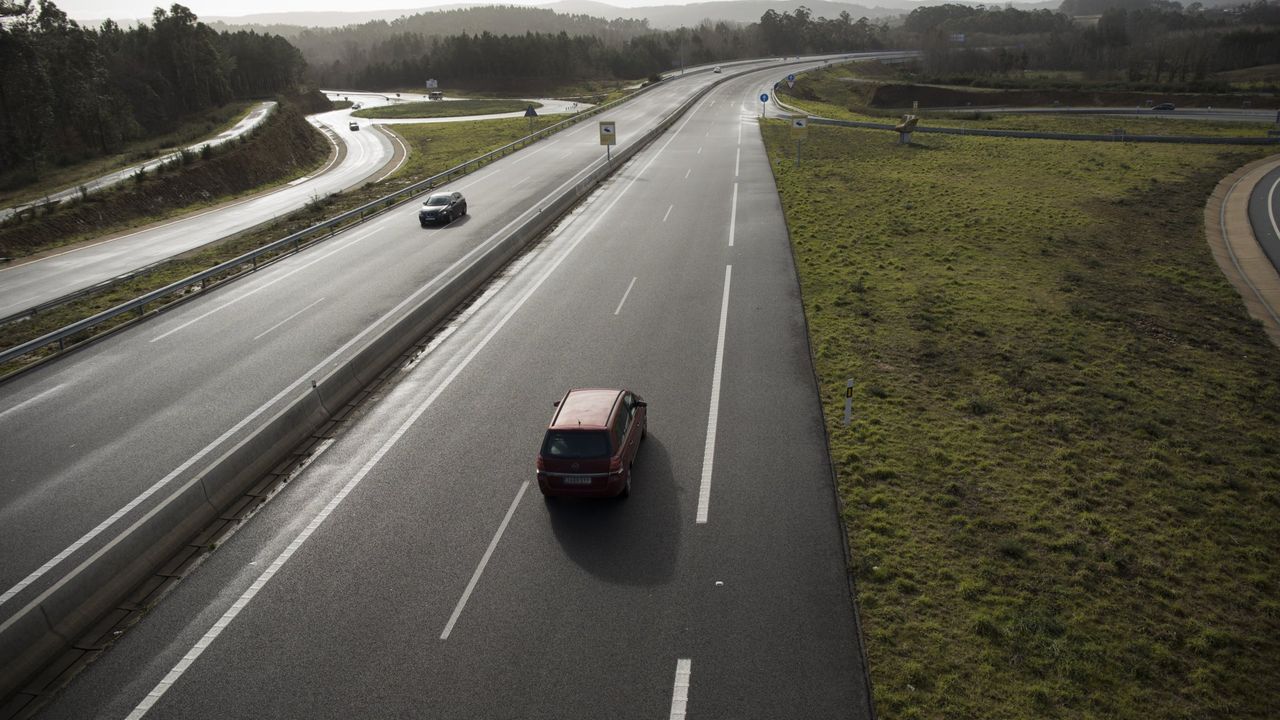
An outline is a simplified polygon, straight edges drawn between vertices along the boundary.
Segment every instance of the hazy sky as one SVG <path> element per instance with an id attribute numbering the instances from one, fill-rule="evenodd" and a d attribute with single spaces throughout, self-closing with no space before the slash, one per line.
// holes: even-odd
<path id="1" fill-rule="evenodd" d="M 287 12 L 312 12 L 333 11 L 354 12 L 397 9 L 403 9 L 409 14 L 435 6 L 461 4 L 462 0 L 185 0 L 176 0 L 190 9 L 200 18 Z M 156 6 L 168 8 L 175 0 L 54 0 L 56 6 L 77 21 L 95 21 L 110 18 L 118 21 L 139 18 L 149 18 Z M 609 4 L 621 7 L 653 5 L 687 4 L 680 0 L 603 0 Z M 547 4 L 552 0 L 503 0 L 500 4 L 515 4 L 524 5 Z"/>

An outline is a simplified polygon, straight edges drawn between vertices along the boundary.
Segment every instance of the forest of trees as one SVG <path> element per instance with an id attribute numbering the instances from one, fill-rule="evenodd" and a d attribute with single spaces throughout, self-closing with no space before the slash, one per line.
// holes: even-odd
<path id="1" fill-rule="evenodd" d="M 43 163 L 65 163 L 115 151 L 127 140 L 164 133 L 174 128 L 182 119 L 233 100 L 266 97 L 296 88 L 306 64 L 300 53 L 283 38 L 247 32 L 217 33 L 198 21 L 192 11 L 176 3 L 167 11 L 157 8 L 150 23 L 125 30 L 108 19 L 98 30 L 82 28 L 48 0 L 21 4 L 0 0 L 0 89 L 0 174 L 19 169 L 34 177 Z"/>
<path id="2" fill-rule="evenodd" d="M 917 8 L 907 17 L 903 28 L 917 35 L 926 74 L 940 76 L 1017 74 L 1027 70 L 1076 70 L 1090 78 L 1149 84 L 1205 85 L 1213 72 L 1280 63 L 1280 3 L 1258 0 L 1251 5 L 1205 9 L 1199 2 L 1186 6 L 1167 0 L 1105 0 L 1064 0 L 1063 8 L 1079 11 L 1100 10 L 1096 24 L 1075 21 L 1063 12 L 1038 11 L 964 6 L 954 4 Z M 965 34 L 964 43 L 958 42 L 957 34 Z"/>

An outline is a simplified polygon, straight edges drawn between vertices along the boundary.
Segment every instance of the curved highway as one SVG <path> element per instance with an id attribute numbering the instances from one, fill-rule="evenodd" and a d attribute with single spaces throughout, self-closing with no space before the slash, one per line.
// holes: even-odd
<path id="1" fill-rule="evenodd" d="M 82 187 L 90 194 L 123 182 L 140 170 L 149 172 L 176 158 L 183 152 L 199 152 L 209 145 L 215 147 L 241 136 L 262 124 L 276 108 L 277 102 L 267 101 L 255 106 L 231 128 L 213 137 L 191 145 L 186 148 L 137 164 L 133 165 L 50 195 L 38 201 L 7 208 L 0 208 L 0 220 L 4 220 L 25 209 L 51 201 L 63 202 L 80 196 Z"/>
<path id="2" fill-rule="evenodd" d="M 1249 199 L 1248 213 L 1255 237 L 1273 266 L 1280 272 L 1280 166 L 1263 177 L 1254 188 Z"/>
<path id="3" fill-rule="evenodd" d="M 733 78 L 716 88 L 495 282 L 314 464 L 46 710 L 49 717 L 236 717 L 289 716 L 558 717 L 868 717 L 869 709 L 820 414 L 787 234 L 756 123 L 758 93 L 778 79 L 773 69 Z M 0 387 L 0 450 L 19 482 L 0 487 L 0 542 L 4 547 L 0 619 L 19 612 L 86 555 L 193 473 L 320 369 L 339 362 L 352 338 L 384 326 L 462 257 L 488 243 L 547 196 L 603 162 L 594 123 L 586 123 L 495 163 L 451 188 L 467 193 L 472 215 L 443 228 L 423 230 L 407 206 Z M 649 438 L 637 459 L 634 497 L 625 502 L 543 504 L 529 484 L 534 454 L 553 401 L 567 386 L 630 386 L 650 401 Z M 716 77 L 703 72 L 665 83 L 612 113 L 623 145 Z"/>

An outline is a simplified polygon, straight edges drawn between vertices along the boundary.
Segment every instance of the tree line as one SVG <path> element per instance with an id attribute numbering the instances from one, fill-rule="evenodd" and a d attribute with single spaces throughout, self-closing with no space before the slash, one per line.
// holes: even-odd
<path id="1" fill-rule="evenodd" d="M 1280 62 L 1280 3 L 1259 0 L 1248 6 L 1205 8 L 1198 2 L 1185 6 L 1169 0 L 1106 0 L 1064 0 L 1062 10 L 1099 11 L 1095 21 L 1069 17 L 1065 12 L 965 6 L 954 4 L 917 8 L 906 18 L 903 29 L 916 35 L 925 73 L 933 77 L 972 75 L 1017 75 L 1028 70 L 1073 70 L 1089 78 L 1160 86 L 1173 84 L 1213 91 L 1212 73 Z"/>
<path id="2" fill-rule="evenodd" d="M 152 22 L 125 30 L 109 19 L 97 29 L 88 29 L 71 20 L 50 0 L 20 3 L 0 0 L 0 119 L 0 174 L 16 170 L 33 179 L 45 163 L 62 164 L 116 151 L 127 141 L 172 131 L 184 118 L 234 100 L 265 97 L 295 89 L 306 65 L 300 53 L 283 38 L 246 31 L 216 33 L 181 4 L 153 11 Z"/>

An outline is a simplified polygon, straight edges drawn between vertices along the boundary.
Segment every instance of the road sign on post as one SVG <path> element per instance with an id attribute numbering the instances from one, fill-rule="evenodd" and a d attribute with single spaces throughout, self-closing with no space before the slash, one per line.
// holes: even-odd
<path id="1" fill-rule="evenodd" d="M 786 81 L 789 88 L 793 88 L 795 83 L 796 76 L 794 74 L 790 74 L 786 77 Z"/>
<path id="2" fill-rule="evenodd" d="M 425 85 L 427 89 L 434 89 L 438 87 L 438 81 L 435 79 L 429 79 L 425 81 Z"/>
<path id="3" fill-rule="evenodd" d="M 599 121 L 599 132 L 600 144 L 606 146 L 607 160 L 611 160 L 611 146 L 616 145 L 616 125 L 615 121 Z"/>
<path id="4" fill-rule="evenodd" d="M 796 142 L 796 151 L 795 166 L 799 168 L 800 160 L 801 142 L 807 138 L 807 117 L 792 117 L 792 132 Z"/>
<path id="5" fill-rule="evenodd" d="M 763 93 L 759 96 L 762 104 L 762 109 L 761 114 L 762 118 L 765 114 L 765 105 L 768 101 L 769 97 L 768 93 Z"/>

